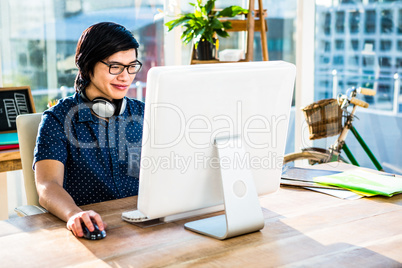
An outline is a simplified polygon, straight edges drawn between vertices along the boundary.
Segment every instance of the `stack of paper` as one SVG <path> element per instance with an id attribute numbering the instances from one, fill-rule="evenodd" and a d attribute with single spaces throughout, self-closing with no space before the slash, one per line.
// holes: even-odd
<path id="1" fill-rule="evenodd" d="M 297 186 L 304 186 L 326 188 L 336 188 L 331 186 L 318 184 L 314 181 L 314 177 L 330 175 L 341 173 L 341 171 L 332 171 L 328 170 L 314 169 L 294 167 L 288 167 L 282 171 L 281 182 L 283 184 Z"/>
<path id="2" fill-rule="evenodd" d="M 342 173 L 342 171 L 325 170 L 317 169 L 306 168 L 292 167 L 288 167 L 283 170 L 281 178 L 281 184 L 284 185 L 301 187 L 333 196 L 344 199 L 357 199 L 363 197 L 364 195 L 341 188 L 324 184 L 321 184 L 314 181 L 315 177 L 331 175 Z"/>

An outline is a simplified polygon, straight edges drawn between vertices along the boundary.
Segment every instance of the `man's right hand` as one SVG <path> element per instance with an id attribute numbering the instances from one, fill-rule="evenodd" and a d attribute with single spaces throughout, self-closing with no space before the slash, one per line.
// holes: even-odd
<path id="1" fill-rule="evenodd" d="M 83 232 L 82 224 L 86 224 L 85 225 L 89 230 L 91 232 L 95 230 L 93 223 L 96 223 L 101 231 L 105 230 L 107 226 L 107 224 L 106 223 L 102 221 L 101 216 L 97 213 L 94 211 L 91 210 L 87 211 L 82 211 L 71 216 L 67 222 L 67 228 L 72 231 L 75 236 L 79 237 L 83 237 L 84 233 Z"/>

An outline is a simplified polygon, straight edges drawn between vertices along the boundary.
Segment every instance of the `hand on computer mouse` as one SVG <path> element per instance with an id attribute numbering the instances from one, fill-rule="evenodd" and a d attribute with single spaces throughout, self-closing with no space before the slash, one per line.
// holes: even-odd
<path id="1" fill-rule="evenodd" d="M 104 230 L 107 226 L 106 222 L 104 222 L 99 214 L 94 211 L 90 210 L 88 211 L 82 211 L 78 213 L 75 214 L 68 219 L 67 224 L 66 224 L 68 229 L 71 230 L 76 237 L 84 237 L 84 226 L 87 225 L 85 228 L 86 228 L 86 233 L 91 232 L 91 230 L 95 231 L 95 225 L 96 223 L 98 232 L 103 232 L 99 230 Z M 84 223 L 86 222 L 87 224 Z"/>
<path id="2" fill-rule="evenodd" d="M 96 223 L 93 223 L 94 229 L 95 230 L 91 232 L 85 225 L 86 224 L 82 223 L 82 227 L 84 235 L 83 237 L 87 239 L 94 240 L 98 240 L 102 239 L 106 237 L 106 233 L 105 230 L 101 231 L 100 230 Z"/>

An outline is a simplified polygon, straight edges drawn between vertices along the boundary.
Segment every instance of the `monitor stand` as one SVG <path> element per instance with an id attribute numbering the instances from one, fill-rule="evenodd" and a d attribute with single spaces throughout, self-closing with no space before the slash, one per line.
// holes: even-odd
<path id="1" fill-rule="evenodd" d="M 219 160 L 225 160 L 220 162 L 220 166 L 221 178 L 225 211 L 224 215 L 217 216 L 191 222 L 185 224 L 186 229 L 222 240 L 236 236 L 260 230 L 264 227 L 264 220 L 256 189 L 250 168 L 248 163 L 244 164 L 245 150 L 240 145 L 244 142 L 238 137 L 233 137 L 230 142 L 228 138 L 215 140 L 215 144 L 218 151 Z"/>

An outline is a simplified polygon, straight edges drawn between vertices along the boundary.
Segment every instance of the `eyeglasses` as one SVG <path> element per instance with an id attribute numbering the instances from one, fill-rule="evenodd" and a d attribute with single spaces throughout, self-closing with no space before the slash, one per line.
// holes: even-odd
<path id="1" fill-rule="evenodd" d="M 142 66 L 142 64 L 140 61 L 136 60 L 135 63 L 129 65 L 117 64 L 109 64 L 101 60 L 102 63 L 109 67 L 109 73 L 113 75 L 118 75 L 120 74 L 127 68 L 128 73 L 131 74 L 135 74 L 139 72 Z"/>

